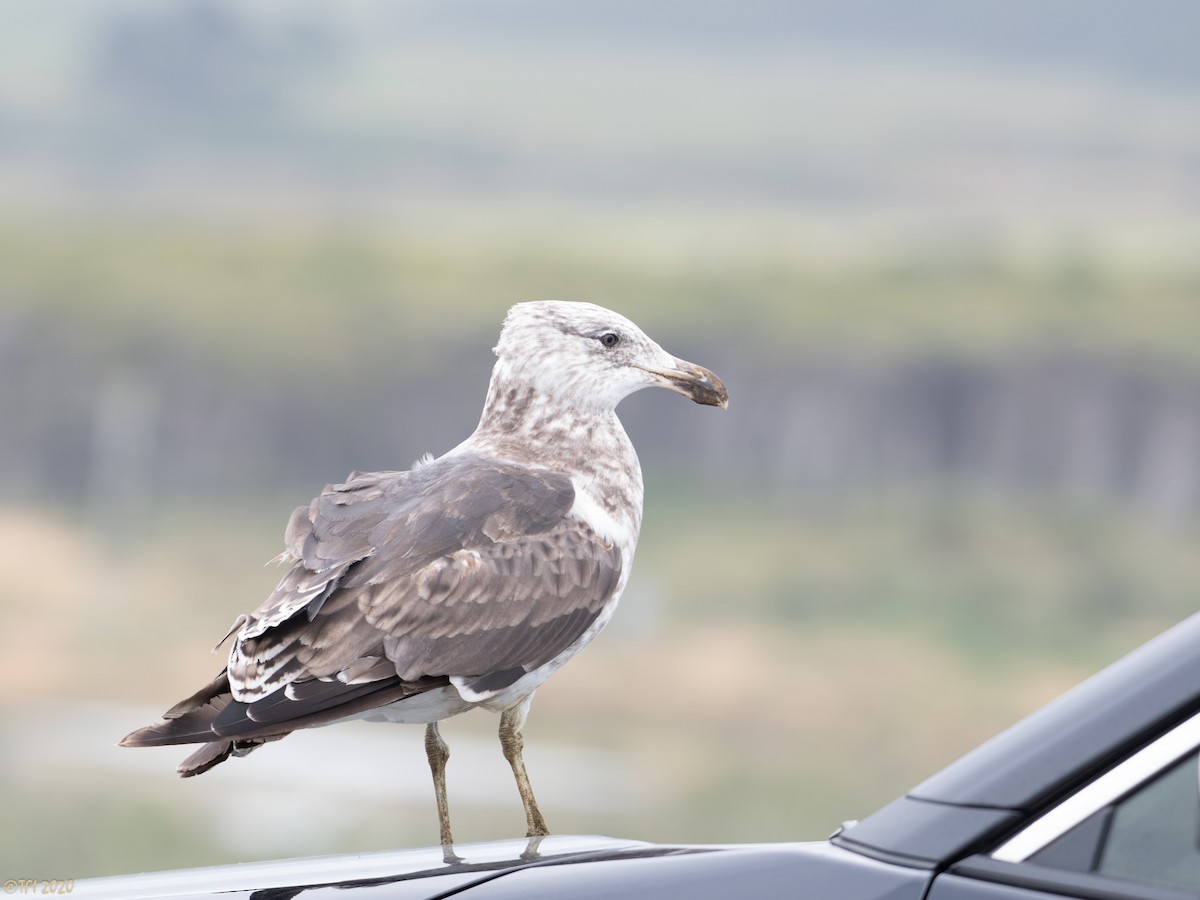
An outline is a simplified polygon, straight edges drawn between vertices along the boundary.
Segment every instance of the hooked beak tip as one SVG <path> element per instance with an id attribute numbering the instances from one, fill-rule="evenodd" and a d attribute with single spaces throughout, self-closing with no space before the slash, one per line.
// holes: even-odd
<path id="1" fill-rule="evenodd" d="M 663 386 L 687 397 L 697 403 L 727 409 L 728 405 L 728 393 L 721 379 L 713 372 L 701 366 L 676 358 L 674 370 L 646 370 L 659 377 Z"/>

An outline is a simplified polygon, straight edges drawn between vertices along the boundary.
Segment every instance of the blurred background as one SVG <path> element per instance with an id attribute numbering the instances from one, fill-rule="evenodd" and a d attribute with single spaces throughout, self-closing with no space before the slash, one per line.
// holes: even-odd
<path id="1" fill-rule="evenodd" d="M 674 353 L 717 370 L 733 396 L 727 414 L 695 407 L 661 391 L 634 396 L 621 409 L 647 473 L 646 517 L 636 570 L 612 629 L 540 691 L 527 732 L 530 773 L 554 830 L 697 842 L 812 839 L 873 810 L 982 740 L 1195 609 L 1200 583 L 1200 54 L 1200 9 L 1185 0 L 1016 0 L 990 5 L 920 0 L 746 0 L 725 2 L 356 0 L 352 3 L 110 0 L 9 0 L 0 39 L 0 864 L 4 877 L 56 878 L 434 843 L 437 823 L 418 729 L 358 724 L 305 733 L 188 782 L 173 776 L 181 750 L 118 751 L 114 742 L 211 678 L 223 661 L 207 651 L 238 613 L 258 605 L 280 573 L 268 567 L 291 509 L 353 469 L 400 468 L 461 441 L 478 419 L 500 321 L 511 302 L 548 297 L 590 300 L 625 312 Z M 519 836 L 523 816 L 487 715 L 449 721 L 451 810 L 462 841 Z"/>

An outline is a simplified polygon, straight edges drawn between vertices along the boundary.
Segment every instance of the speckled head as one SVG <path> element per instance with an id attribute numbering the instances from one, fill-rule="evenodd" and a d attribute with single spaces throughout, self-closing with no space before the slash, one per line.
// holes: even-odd
<path id="1" fill-rule="evenodd" d="M 611 410 L 626 396 L 645 387 L 662 386 L 702 404 L 726 407 L 728 399 L 724 385 L 713 372 L 670 355 L 628 318 L 592 303 L 560 301 L 538 301 L 518 304 L 509 310 L 495 352 L 498 359 L 493 375 L 493 389 L 502 384 L 511 388 L 523 386 L 575 409 Z"/>

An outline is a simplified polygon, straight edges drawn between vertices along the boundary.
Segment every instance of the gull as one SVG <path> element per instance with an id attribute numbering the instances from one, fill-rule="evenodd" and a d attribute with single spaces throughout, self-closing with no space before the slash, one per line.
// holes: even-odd
<path id="1" fill-rule="evenodd" d="M 208 684 L 164 713 L 162 721 L 137 730 L 119 742 L 127 747 L 201 743 L 176 769 L 182 777 L 194 776 L 299 729 L 356 719 L 426 725 L 425 748 L 433 779 L 442 846 L 453 845 L 445 778 L 449 751 L 437 723 L 477 707 L 499 714 L 499 740 L 522 798 L 529 838 L 548 834 L 523 762 L 523 729 L 535 690 L 607 625 L 628 580 L 642 517 L 643 483 L 637 455 L 614 409 L 623 398 L 645 387 L 664 387 L 703 405 L 727 407 L 727 391 L 715 373 L 670 355 L 626 317 L 588 302 L 540 301 L 514 305 L 504 321 L 484 407 L 477 428 L 466 440 L 436 459 L 427 455 L 409 470 L 352 474 L 291 514 L 279 560 L 290 565 L 274 591 L 256 611 L 239 616 L 220 643 L 232 638 L 227 667 Z"/>

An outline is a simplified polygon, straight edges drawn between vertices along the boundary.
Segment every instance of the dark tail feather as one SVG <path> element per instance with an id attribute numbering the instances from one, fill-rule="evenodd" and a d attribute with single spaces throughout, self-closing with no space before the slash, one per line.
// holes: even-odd
<path id="1" fill-rule="evenodd" d="M 163 714 L 164 719 L 174 719 L 200 708 L 215 698 L 223 694 L 228 695 L 231 690 L 228 678 L 228 672 L 226 668 L 209 683 L 189 697 L 176 704 Z"/>
<path id="2" fill-rule="evenodd" d="M 444 677 L 424 679 L 415 683 L 404 683 L 395 675 L 372 682 L 351 684 L 313 679 L 297 682 L 251 704 L 233 700 L 227 672 L 222 672 L 211 683 L 165 712 L 163 720 L 130 733 L 118 743 L 124 747 L 142 747 L 197 743 L 204 744 L 177 767 L 182 778 L 202 774 L 231 756 L 243 756 L 267 742 L 277 740 L 296 729 L 329 723 L 447 683 Z"/>
<path id="3" fill-rule="evenodd" d="M 203 743 L 201 747 L 182 761 L 177 768 L 178 775 L 184 778 L 202 774 L 232 756 L 244 756 L 263 744 L 286 736 L 281 734 L 245 739 L 219 739 L 212 729 L 212 722 L 230 702 L 230 695 L 214 698 L 200 708 L 134 731 L 119 742 L 122 747 L 143 747 L 195 743 Z"/>
<path id="4" fill-rule="evenodd" d="M 234 741 L 215 741 L 202 746 L 199 750 L 185 758 L 177 767 L 177 771 L 180 776 L 185 778 L 201 774 L 227 759 L 234 753 Z"/>
<path id="5" fill-rule="evenodd" d="M 191 697 L 165 714 L 172 717 L 134 731 L 120 741 L 119 745 L 125 747 L 147 747 L 202 742 L 203 746 L 180 763 L 176 770 L 182 778 L 202 774 L 237 752 L 236 741 L 217 739 L 211 728 L 212 722 L 229 703 L 230 695 L 212 698 L 196 708 Z M 181 711 L 191 705 L 190 711 Z"/>
<path id="6" fill-rule="evenodd" d="M 163 714 L 163 721 L 134 731 L 119 742 L 119 746 L 130 747 L 155 746 L 183 743 L 208 742 L 217 739 L 211 728 L 212 723 L 228 704 L 231 698 L 227 669 L 223 671 L 209 683 L 189 697 L 173 706 Z"/>
<path id="7" fill-rule="evenodd" d="M 218 739 L 211 727 L 212 723 L 230 701 L 230 696 L 226 694 L 212 699 L 199 708 L 139 729 L 129 734 L 118 743 L 124 747 L 140 747 L 202 742 L 206 743 Z"/>
<path id="8" fill-rule="evenodd" d="M 261 738 L 242 740 L 214 741 L 206 745 L 182 761 L 176 769 L 180 777 L 189 777 L 203 773 L 232 756 L 239 757 L 244 756 L 266 743 L 281 739 L 287 734 L 280 734 Z"/>

